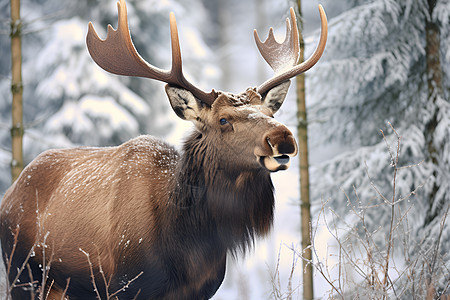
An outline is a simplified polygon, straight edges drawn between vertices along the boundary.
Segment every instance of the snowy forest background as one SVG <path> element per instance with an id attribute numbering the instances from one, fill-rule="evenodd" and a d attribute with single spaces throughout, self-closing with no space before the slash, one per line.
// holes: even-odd
<path id="1" fill-rule="evenodd" d="M 306 76 L 306 100 L 308 108 L 312 212 L 316 254 L 329 265 L 339 262 L 332 226 L 354 230 L 369 229 L 375 248 L 386 242 L 391 215 L 391 206 L 383 204 L 383 195 L 391 199 L 395 182 L 398 224 L 404 232 L 395 245 L 394 256 L 407 257 L 400 263 L 407 267 L 418 255 L 424 259 L 435 252 L 440 262 L 434 270 L 438 290 L 449 293 L 450 271 L 450 228 L 440 226 L 450 201 L 450 0 L 322 0 L 329 19 L 329 37 L 324 56 Z M 24 154 L 27 163 L 45 149 L 80 145 L 97 146 L 116 145 L 143 133 L 162 137 L 179 146 L 191 125 L 178 119 L 170 108 L 161 83 L 143 79 L 114 76 L 103 71 L 91 60 L 85 46 L 87 23 L 92 20 L 98 33 L 105 38 L 107 24 L 117 25 L 116 0 L 65 1 L 57 0 L 22 0 L 23 44 L 24 119 L 25 123 Z M 247 1 L 227 0 L 128 0 L 127 5 L 132 38 L 140 54 L 152 64 L 166 68 L 170 63 L 168 12 L 174 11 L 178 21 L 185 72 L 206 91 L 213 88 L 237 93 L 262 82 L 272 74 L 256 50 L 252 35 L 253 27 L 264 37 L 269 26 L 274 26 L 278 34 L 284 36 L 284 20 L 294 1 L 282 0 Z M 293 257 L 300 245 L 299 218 L 298 161 L 294 161 L 290 170 L 273 175 L 277 199 L 275 227 L 271 237 L 257 243 L 254 252 L 229 264 L 225 283 L 214 298 L 219 299 L 253 299 L 280 298 L 272 289 L 277 283 L 277 263 L 282 290 L 287 288 Z M 9 0 L 0 0 L 0 162 L 0 195 L 10 186 L 10 123 L 11 101 L 9 19 Z M 319 20 L 316 0 L 302 0 L 307 57 L 317 44 Z M 297 124 L 294 86 L 276 117 L 295 131 Z M 433 28 L 438 31 L 438 68 L 431 69 L 427 62 Z M 393 163 L 389 152 L 396 154 L 397 140 L 389 122 L 401 137 L 398 166 L 404 166 L 393 181 Z M 330 288 L 322 276 L 315 272 L 315 297 L 326 297 Z M 301 262 L 297 261 L 292 284 L 295 298 L 301 298 Z M 394 278 L 401 277 L 397 264 L 389 275 Z M 350 234 L 343 234 L 344 243 L 356 243 Z M 338 269 L 330 267 L 330 276 L 334 277 Z M 356 206 L 358 214 L 349 212 Z"/>

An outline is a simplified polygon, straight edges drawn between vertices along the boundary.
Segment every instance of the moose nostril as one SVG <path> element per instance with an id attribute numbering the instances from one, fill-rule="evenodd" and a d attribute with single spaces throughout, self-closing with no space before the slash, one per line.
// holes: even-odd
<path id="1" fill-rule="evenodd" d="M 283 142 L 278 145 L 278 152 L 281 154 L 290 154 L 295 152 L 295 146 L 291 143 Z"/>

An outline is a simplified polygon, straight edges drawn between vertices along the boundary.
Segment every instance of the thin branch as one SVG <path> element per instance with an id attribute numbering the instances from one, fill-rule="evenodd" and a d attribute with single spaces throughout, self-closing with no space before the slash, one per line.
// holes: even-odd
<path id="1" fill-rule="evenodd" d="M 34 286 L 34 281 L 32 272 L 31 268 L 29 264 L 27 264 L 28 275 L 29 275 L 30 280 L 29 284 L 30 288 L 30 293 L 31 293 L 30 297 L 31 299 L 35 299 Z M 37 281 L 36 282 L 37 284 Z"/>
<path id="2" fill-rule="evenodd" d="M 392 164 L 394 169 L 393 180 L 393 188 L 392 186 L 393 191 L 391 209 L 391 215 L 389 231 L 388 247 L 387 250 L 384 271 L 383 288 L 385 292 L 382 298 L 386 297 L 386 287 L 388 283 L 388 278 L 389 274 L 388 274 L 391 251 L 394 245 L 393 234 L 394 227 L 395 209 L 396 185 L 397 174 L 398 170 L 397 168 L 399 159 L 400 145 L 401 138 L 390 123 L 389 124 L 397 137 L 397 150 L 394 158 L 390 150 L 390 146 L 382 130 L 381 131 L 389 152 L 391 156 Z"/>
<path id="3" fill-rule="evenodd" d="M 13 281 L 12 280 L 12 284 L 9 289 L 9 294 L 11 294 L 12 289 L 18 286 L 17 284 L 16 286 L 16 282 L 18 282 L 18 280 L 23 271 L 28 264 L 29 258 L 30 260 L 31 255 L 34 251 L 34 245 L 31 250 L 28 253 L 21 267 L 17 270 L 17 274 Z"/>
<path id="4" fill-rule="evenodd" d="M 53 250 L 47 265 L 46 259 L 47 239 L 50 233 L 51 232 L 47 232 L 44 236 L 43 242 L 39 245 L 42 247 L 42 281 L 40 290 L 39 295 L 39 299 L 44 300 L 42 299 L 47 299 L 44 296 L 46 285 L 48 274 L 54 254 Z M 52 290 L 50 286 L 49 291 Z"/>
<path id="5" fill-rule="evenodd" d="M 11 270 L 13 256 L 14 256 L 18 241 L 18 237 L 20 229 L 20 225 L 18 224 L 17 224 L 15 232 L 12 233 L 14 238 L 14 240 L 13 247 L 9 256 L 9 259 L 6 253 L 5 257 L 6 255 L 5 261 L 6 259 L 6 271 L 7 277 L 9 277 Z M 8 279 L 7 282 L 7 287 L 9 292 L 7 294 L 7 299 L 10 294 L 15 282 L 17 281 L 18 277 L 12 282 L 12 286 L 11 287 Z"/>
<path id="6" fill-rule="evenodd" d="M 69 286 L 70 282 L 70 278 L 71 277 L 67 278 L 67 281 L 66 286 L 62 294 L 61 299 L 61 300 L 65 300 L 66 299 L 65 294 L 66 296 Z"/>
<path id="7" fill-rule="evenodd" d="M 436 262 L 442 236 L 448 214 L 449 213 L 450 205 L 448 205 L 446 210 L 440 223 L 440 229 L 438 238 L 436 242 L 436 249 L 435 249 L 432 261 L 432 265 L 431 272 L 433 273 L 435 268 L 435 264 Z"/>
<path id="8" fill-rule="evenodd" d="M 110 299 L 126 289 L 136 280 L 145 272 L 141 271 L 139 274 L 132 279 L 127 282 L 126 285 L 125 285 L 120 289 L 110 295 Z"/>
<path id="9" fill-rule="evenodd" d="M 98 290 L 95 279 L 95 275 L 94 274 L 92 262 L 91 262 L 89 253 L 80 248 L 79 247 L 79 251 L 86 255 L 88 262 L 90 270 L 91 278 L 92 283 L 97 296 L 97 299 L 101 300 L 101 297 Z"/>
<path id="10" fill-rule="evenodd" d="M 50 294 L 51 291 L 54 284 L 55 280 L 53 279 L 47 291 L 46 295 L 44 299 L 47 300 L 49 298 Z M 45 287 L 45 285 L 43 289 L 44 291 Z"/>
<path id="11" fill-rule="evenodd" d="M 105 286 L 106 294 L 106 298 L 109 299 L 110 299 L 109 290 L 110 280 L 108 280 L 107 281 L 106 276 L 103 270 L 100 259 L 100 255 L 98 255 L 99 267 L 99 271 L 102 276 Z M 97 250 L 98 252 L 98 249 Z"/>

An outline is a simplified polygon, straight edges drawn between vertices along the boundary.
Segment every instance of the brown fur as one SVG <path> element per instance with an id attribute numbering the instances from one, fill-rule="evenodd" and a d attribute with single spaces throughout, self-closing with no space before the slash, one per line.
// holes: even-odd
<path id="1" fill-rule="evenodd" d="M 191 98 L 181 103 L 189 107 L 183 110 L 173 103 L 174 109 L 181 117 L 195 121 L 196 129 L 186 141 L 181 153 L 158 139 L 148 136 L 141 136 L 117 147 L 105 148 L 79 148 L 44 152 L 28 165 L 19 178 L 6 193 L 2 202 L 0 232 L 5 263 L 11 267 L 9 276 L 11 285 L 22 263 L 28 263 L 34 279 L 42 283 L 42 265 L 48 266 L 47 290 L 53 281 L 51 292 L 59 297 L 70 279 L 67 295 L 70 299 L 97 299 L 90 273 L 95 274 L 95 284 L 102 299 L 118 290 L 119 299 L 131 299 L 137 295 L 139 299 L 202 299 L 211 297 L 223 281 L 227 253 L 245 249 L 252 243 L 255 236 L 265 235 L 270 229 L 273 218 L 274 197 L 270 173 L 264 164 L 264 158 L 284 154 L 295 155 L 297 150 L 293 136 L 287 128 L 272 118 L 273 112 L 262 104 L 260 95 L 251 90 L 241 95 L 221 94 L 212 107 L 196 105 Z M 15 287 L 12 291 L 13 299 L 29 298 L 30 292 Z M 29 272 L 25 270 L 20 276 L 21 283 L 30 281 Z M 218 121 L 225 117 L 230 123 L 223 125 Z M 31 251 L 35 254 L 26 261 L 27 254 Z M 17 231 L 17 245 L 13 236 Z"/>

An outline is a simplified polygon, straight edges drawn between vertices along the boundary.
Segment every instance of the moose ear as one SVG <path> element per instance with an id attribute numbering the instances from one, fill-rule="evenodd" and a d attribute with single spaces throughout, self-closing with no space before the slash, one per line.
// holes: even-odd
<path id="1" fill-rule="evenodd" d="M 197 120 L 200 109 L 200 105 L 198 100 L 194 97 L 192 93 L 185 89 L 168 85 L 165 86 L 166 93 L 169 99 L 171 105 L 174 111 L 181 119 L 193 121 Z"/>
<path id="2" fill-rule="evenodd" d="M 288 80 L 270 89 L 265 96 L 263 100 L 263 105 L 271 109 L 273 113 L 276 113 L 283 103 L 288 91 L 290 84 L 290 80 Z"/>

